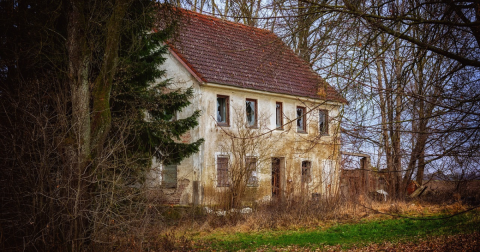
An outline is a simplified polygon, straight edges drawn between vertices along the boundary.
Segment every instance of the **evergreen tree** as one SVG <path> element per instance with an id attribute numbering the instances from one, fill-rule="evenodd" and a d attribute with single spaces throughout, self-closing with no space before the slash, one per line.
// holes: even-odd
<path id="1" fill-rule="evenodd" d="M 174 21 L 161 31 L 155 29 L 156 20 L 154 16 L 146 15 L 142 23 L 129 25 L 127 30 L 122 38 L 124 47 L 121 48 L 120 56 L 123 60 L 121 70 L 117 75 L 117 81 L 113 88 L 112 99 L 112 109 L 113 127 L 118 127 L 128 120 L 130 124 L 128 128 L 129 133 L 126 139 L 128 148 L 126 154 L 136 159 L 136 171 L 142 171 L 149 166 L 153 156 L 166 165 L 179 163 L 185 158 L 198 151 L 203 139 L 199 139 L 192 143 L 181 143 L 180 137 L 198 124 L 197 120 L 200 115 L 200 110 L 196 111 L 187 118 L 177 119 L 176 114 L 189 105 L 193 94 L 193 89 L 189 88 L 185 90 L 171 88 L 172 84 L 170 79 L 160 81 L 166 72 L 160 68 L 166 59 L 164 55 L 169 51 L 165 42 L 173 32 L 175 25 Z M 139 50 L 133 51 L 129 48 L 136 44 L 140 44 Z M 140 20 L 133 16 L 130 20 Z M 135 4 L 142 4 L 140 1 Z M 118 132 L 118 129 L 111 132 Z M 145 14 L 135 13 L 139 15 Z"/>

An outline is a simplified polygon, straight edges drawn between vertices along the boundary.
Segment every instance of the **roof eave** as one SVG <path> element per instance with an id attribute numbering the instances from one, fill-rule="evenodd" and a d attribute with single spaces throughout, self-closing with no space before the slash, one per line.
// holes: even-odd
<path id="1" fill-rule="evenodd" d="M 172 56 L 178 60 L 193 77 L 201 84 L 206 82 L 206 81 L 180 53 L 170 43 L 168 43 L 168 49 Z"/>
<path id="2" fill-rule="evenodd" d="M 235 85 L 233 85 L 222 83 L 209 82 L 205 82 L 204 81 L 203 86 L 208 86 L 220 88 L 230 89 L 232 90 L 243 91 L 247 90 L 254 93 L 266 93 L 271 94 L 275 96 L 287 98 L 292 99 L 299 99 L 299 98 L 308 100 L 314 102 L 318 103 L 319 101 L 324 102 L 328 105 L 332 105 L 339 106 L 349 103 L 344 100 L 337 100 L 318 97 L 301 96 L 297 95 L 281 93 L 274 92 L 266 90 L 255 89 L 251 88 L 239 87 Z"/>

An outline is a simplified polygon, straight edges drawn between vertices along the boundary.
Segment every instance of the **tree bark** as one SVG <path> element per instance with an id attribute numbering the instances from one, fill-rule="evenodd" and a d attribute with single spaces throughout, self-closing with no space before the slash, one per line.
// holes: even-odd
<path id="1" fill-rule="evenodd" d="M 72 1 L 70 3 L 70 13 L 68 16 L 68 36 L 67 40 L 68 62 L 68 79 L 70 88 L 72 104 L 72 118 L 71 125 L 75 144 L 71 146 L 72 150 L 72 155 L 71 159 L 73 180 L 72 187 L 74 193 L 73 197 L 72 222 L 70 234 L 72 251 L 79 251 L 85 228 L 85 220 L 81 210 L 84 208 L 84 197 L 86 184 L 84 178 L 86 174 L 85 170 L 88 166 L 91 152 L 90 146 L 91 134 L 90 128 L 89 89 L 89 65 L 90 57 L 86 39 L 86 22 L 84 14 L 85 8 L 83 1 Z"/>
<path id="2" fill-rule="evenodd" d="M 124 17 L 131 0 L 122 0 L 116 2 L 113 12 L 107 23 L 107 32 L 106 45 L 100 74 L 96 78 L 92 87 L 93 105 L 91 130 L 92 134 L 92 150 L 96 154 L 100 154 L 106 137 L 109 131 L 111 124 L 110 99 L 110 95 L 113 83 L 113 79 L 116 72 L 116 67 L 118 63 L 118 53 L 120 41 L 120 33 Z"/>

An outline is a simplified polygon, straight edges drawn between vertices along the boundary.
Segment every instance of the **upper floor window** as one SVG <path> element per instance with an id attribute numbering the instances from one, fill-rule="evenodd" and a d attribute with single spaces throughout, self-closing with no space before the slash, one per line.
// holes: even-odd
<path id="1" fill-rule="evenodd" d="M 297 107 L 296 111 L 297 113 L 297 132 L 306 132 L 306 108 L 304 107 Z"/>
<path id="2" fill-rule="evenodd" d="M 279 129 L 283 129 L 283 104 L 280 102 L 276 102 L 276 128 Z"/>
<path id="3" fill-rule="evenodd" d="M 246 99 L 246 111 L 247 123 L 249 127 L 257 127 L 257 100 L 251 99 Z"/>
<path id="4" fill-rule="evenodd" d="M 229 96 L 217 95 L 217 121 L 218 125 L 224 126 L 228 126 L 229 124 Z"/>
<path id="5" fill-rule="evenodd" d="M 319 110 L 319 133 L 323 135 L 328 135 L 328 111 L 326 110 Z"/>

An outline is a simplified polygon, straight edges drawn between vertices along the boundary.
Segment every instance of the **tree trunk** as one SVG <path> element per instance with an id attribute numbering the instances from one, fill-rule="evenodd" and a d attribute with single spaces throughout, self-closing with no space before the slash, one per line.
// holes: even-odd
<path id="1" fill-rule="evenodd" d="M 90 130 L 89 87 L 89 65 L 90 57 L 86 39 L 86 27 L 83 2 L 79 1 L 71 1 L 70 12 L 68 22 L 68 36 L 67 40 L 68 60 L 69 64 L 68 68 L 69 80 L 72 104 L 72 119 L 71 124 L 74 143 L 71 147 L 72 178 L 71 189 L 74 193 L 71 200 L 73 200 L 72 219 L 71 229 L 69 238 L 71 243 L 71 251 L 80 251 L 80 243 L 84 237 L 85 225 L 86 220 L 82 210 L 85 206 L 84 198 L 86 190 L 85 176 L 89 176 L 85 171 L 89 165 L 89 161 L 91 152 L 90 145 L 91 134 Z"/>
<path id="2" fill-rule="evenodd" d="M 110 99 L 110 95 L 113 83 L 113 78 L 116 72 L 116 67 L 118 63 L 118 53 L 120 41 L 120 33 L 122 25 L 122 21 L 124 17 L 131 0 L 122 0 L 117 2 L 107 24 L 107 31 L 106 46 L 100 74 L 96 78 L 92 90 L 93 101 L 92 122 L 91 126 L 92 138 L 92 151 L 96 154 L 100 154 L 106 137 L 109 131 L 111 124 Z"/>

